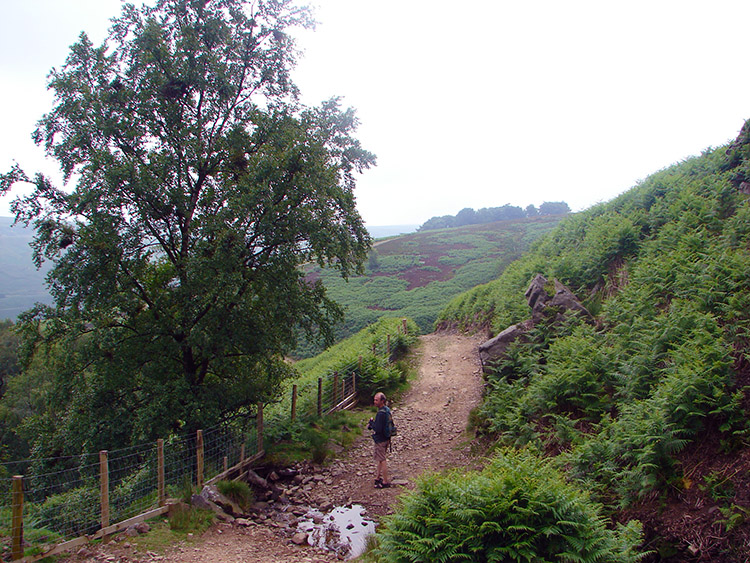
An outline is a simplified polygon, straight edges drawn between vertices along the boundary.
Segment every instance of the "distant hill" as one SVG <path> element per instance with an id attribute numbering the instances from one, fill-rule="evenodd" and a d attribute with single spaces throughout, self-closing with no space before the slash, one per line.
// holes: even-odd
<path id="1" fill-rule="evenodd" d="M 453 297 L 471 288 L 497 278 L 508 264 L 528 249 L 532 243 L 557 225 L 563 216 L 540 216 L 533 218 L 499 222 L 407 234 L 376 242 L 370 255 L 364 275 L 351 277 L 348 281 L 342 280 L 336 271 L 310 266 L 309 279 L 321 279 L 327 288 L 330 297 L 344 307 L 346 317 L 337 334 L 339 339 L 355 333 L 384 316 L 401 316 L 413 319 L 424 333 L 431 331 L 437 315 Z M 305 343 L 297 349 L 297 356 L 307 357 L 321 351 L 318 346 Z"/>
<path id="2" fill-rule="evenodd" d="M 48 267 L 38 271 L 32 261 L 32 251 L 29 245 L 33 237 L 33 229 L 17 225 L 13 226 L 13 218 L 7 217 L 0 217 L 0 319 L 14 319 L 22 312 L 32 307 L 36 302 L 51 303 L 51 299 L 44 284 L 44 280 Z"/>

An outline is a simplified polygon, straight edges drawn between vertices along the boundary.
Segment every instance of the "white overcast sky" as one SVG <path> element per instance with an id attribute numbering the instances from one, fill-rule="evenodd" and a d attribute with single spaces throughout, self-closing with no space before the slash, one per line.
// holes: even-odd
<path id="1" fill-rule="evenodd" d="M 455 214 L 464 207 L 523 206 L 563 200 L 577 211 L 620 194 L 654 171 L 734 139 L 750 113 L 747 31 L 750 7 L 748 0 L 633 0 L 617 2 L 606 0 L 462 0 L 312 0 L 320 24 L 314 33 L 299 34 L 299 43 L 306 53 L 295 73 L 305 101 L 311 105 L 336 95 L 357 111 L 361 123 L 357 137 L 378 157 L 378 166 L 361 175 L 356 192 L 359 210 L 368 225 L 420 224 L 435 215 Z M 119 13 L 119 0 L 4 0 L 0 33 L 0 170 L 6 170 L 14 160 L 31 170 L 46 169 L 29 137 L 38 119 L 51 107 L 51 96 L 46 91 L 46 72 L 63 64 L 69 47 L 84 29 L 97 45 L 105 36 L 110 17 Z M 9 197 L 0 199 L 0 215 L 8 215 Z"/>

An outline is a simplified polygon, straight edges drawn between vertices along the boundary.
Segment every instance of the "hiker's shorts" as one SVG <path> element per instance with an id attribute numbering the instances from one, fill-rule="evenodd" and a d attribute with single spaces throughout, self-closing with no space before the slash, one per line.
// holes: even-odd
<path id="1" fill-rule="evenodd" d="M 389 442 L 388 440 L 381 442 L 374 442 L 374 459 L 376 462 L 385 461 L 386 459 L 386 452 Z"/>

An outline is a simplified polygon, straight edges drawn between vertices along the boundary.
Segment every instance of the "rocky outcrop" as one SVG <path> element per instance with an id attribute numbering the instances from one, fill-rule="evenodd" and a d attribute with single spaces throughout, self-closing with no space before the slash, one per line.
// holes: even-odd
<path id="1" fill-rule="evenodd" d="M 235 502 L 219 492 L 214 485 L 206 485 L 201 492 L 202 497 L 221 508 L 223 512 L 233 517 L 242 516 L 243 512 L 242 508 Z"/>
<path id="2" fill-rule="evenodd" d="M 503 356 L 508 346 L 513 342 L 523 337 L 533 326 L 533 322 L 529 320 L 522 323 L 515 324 L 507 328 L 496 336 L 479 346 L 479 352 L 480 360 L 483 366 Z"/>
<path id="3" fill-rule="evenodd" d="M 584 317 L 587 322 L 594 322 L 594 318 L 570 289 L 555 279 L 551 286 L 546 278 L 540 274 L 534 277 L 525 293 L 526 300 L 531 310 L 531 319 L 510 326 L 491 339 L 479 346 L 479 354 L 482 365 L 485 369 L 491 364 L 502 358 L 510 344 L 524 337 L 533 327 L 543 319 L 553 315 L 556 321 L 561 321 L 564 317 L 565 313 L 571 311 Z"/>
<path id="4" fill-rule="evenodd" d="M 553 291 L 548 290 L 549 285 L 547 279 L 541 275 L 537 275 L 532 281 L 525 294 L 528 303 L 532 310 L 532 321 L 535 323 L 545 316 L 547 311 L 551 307 L 558 309 L 558 317 L 567 311 L 571 311 L 581 314 L 589 321 L 593 322 L 593 317 L 571 290 L 557 280 L 553 280 Z"/>
<path id="5" fill-rule="evenodd" d="M 547 279 L 540 275 L 536 275 L 532 280 L 525 294 L 527 301 L 532 310 L 532 315 L 535 313 L 539 313 L 549 299 L 549 295 L 546 290 Z"/>

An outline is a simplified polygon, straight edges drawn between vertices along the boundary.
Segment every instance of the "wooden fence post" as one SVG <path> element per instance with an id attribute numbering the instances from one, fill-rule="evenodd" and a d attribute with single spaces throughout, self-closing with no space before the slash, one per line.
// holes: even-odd
<path id="1" fill-rule="evenodd" d="M 100 496 L 101 518 L 101 528 L 103 529 L 109 526 L 110 509 L 109 502 L 109 482 L 108 459 L 108 450 L 102 450 L 99 452 L 100 464 Z"/>
<path id="2" fill-rule="evenodd" d="M 296 417 L 297 401 L 297 386 L 298 385 L 294 384 L 292 390 L 291 416 L 291 421 L 295 421 Z"/>
<path id="3" fill-rule="evenodd" d="M 387 356 L 390 356 L 391 350 L 391 338 L 390 334 L 387 335 L 387 339 L 386 350 Z"/>
<path id="4" fill-rule="evenodd" d="M 164 451 L 164 439 L 157 439 L 157 478 L 158 500 L 158 506 L 163 507 L 166 503 L 165 476 Z"/>
<path id="5" fill-rule="evenodd" d="M 352 393 L 356 395 L 356 380 L 357 374 L 356 372 L 352 372 Z M 361 362 L 361 358 L 360 356 L 360 360 Z"/>
<path id="6" fill-rule="evenodd" d="M 197 458 L 197 487 L 201 490 L 203 486 L 204 462 L 204 452 L 203 435 L 202 430 L 197 430 L 196 456 Z"/>
<path id="7" fill-rule="evenodd" d="M 264 451 L 264 433 L 263 408 L 263 403 L 258 403 L 257 408 L 258 409 L 257 416 L 257 444 L 258 452 Z"/>
<path id="8" fill-rule="evenodd" d="M 245 445 L 244 442 L 241 446 L 240 453 L 240 464 L 243 465 L 245 460 Z"/>
<path id="9" fill-rule="evenodd" d="M 11 528 L 12 537 L 11 560 L 21 559 L 24 555 L 23 548 L 23 476 L 15 475 L 12 479 L 12 497 L 11 501 L 12 507 L 12 521 Z"/>
<path id="10" fill-rule="evenodd" d="M 322 417 L 322 378 L 318 377 L 318 392 L 317 409 L 317 413 L 318 417 Z"/>
<path id="11" fill-rule="evenodd" d="M 403 334 L 406 335 L 408 334 L 408 326 L 407 319 L 403 317 L 402 322 Z"/>

